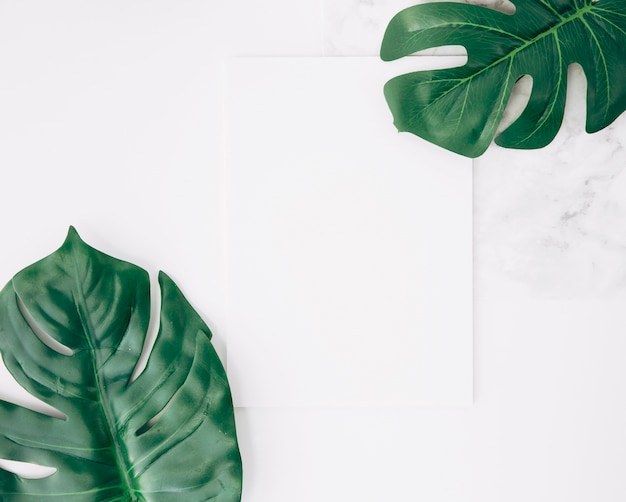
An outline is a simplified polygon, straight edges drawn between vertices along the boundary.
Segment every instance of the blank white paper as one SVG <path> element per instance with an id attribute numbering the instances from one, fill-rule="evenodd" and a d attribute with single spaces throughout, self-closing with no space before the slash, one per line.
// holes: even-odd
<path id="1" fill-rule="evenodd" d="M 236 406 L 324 406 L 409 404 L 469 404 L 472 399 L 472 161 L 395 130 L 381 90 L 387 78 L 426 66 L 419 57 L 390 66 L 375 58 L 240 58 L 228 63 L 225 157 L 229 315 L 227 333 L 228 370 Z M 458 58 L 428 58 L 428 64 L 451 65 L 462 61 Z"/>

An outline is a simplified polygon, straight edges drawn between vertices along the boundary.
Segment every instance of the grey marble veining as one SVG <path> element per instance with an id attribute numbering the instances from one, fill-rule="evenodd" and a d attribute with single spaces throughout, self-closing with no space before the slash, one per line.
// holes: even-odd
<path id="1" fill-rule="evenodd" d="M 585 133 L 585 78 L 581 69 L 575 66 L 570 69 L 566 111 L 562 128 L 553 142 L 544 149 L 530 151 L 508 150 L 492 145 L 486 153 L 474 162 L 475 290 L 478 297 L 494 295 L 558 298 L 601 297 L 626 293 L 626 148 L 626 118 L 622 116 L 606 129 L 592 135 Z M 509 108 L 510 116 L 520 111 L 528 97 L 529 86 L 527 81 L 523 88 L 516 91 Z"/>

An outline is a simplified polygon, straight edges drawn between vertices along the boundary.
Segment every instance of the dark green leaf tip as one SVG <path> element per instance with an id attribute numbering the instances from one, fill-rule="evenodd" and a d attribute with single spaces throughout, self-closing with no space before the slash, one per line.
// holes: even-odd
<path id="1" fill-rule="evenodd" d="M 74 226 L 70 226 L 67 233 L 65 240 L 61 248 L 71 248 L 73 249 L 82 247 L 87 248 L 92 248 L 84 242 L 80 236 L 78 232 Z"/>
<path id="2" fill-rule="evenodd" d="M 75 236 L 80 238 L 78 233 L 76 229 L 73 225 L 70 225 L 68 229 L 68 237 L 71 236 Z"/>

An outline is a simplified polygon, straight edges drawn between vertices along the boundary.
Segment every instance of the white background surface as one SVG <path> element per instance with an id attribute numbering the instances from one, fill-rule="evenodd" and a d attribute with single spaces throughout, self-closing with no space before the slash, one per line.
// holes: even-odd
<path id="1" fill-rule="evenodd" d="M 238 408 L 238 428 L 246 472 L 244 502 L 280 502 L 414 500 L 433 502 L 590 502 L 622 502 L 626 497 L 626 438 L 624 310 L 626 299 L 626 187 L 624 183 L 626 128 L 623 118 L 601 133 L 588 137 L 582 130 L 584 80 L 573 71 L 573 97 L 563 131 L 551 146 L 538 152 L 513 152 L 494 147 L 474 162 L 475 346 L 475 401 L 472 406 L 359 408 Z M 2 200 L 21 200 L 3 207 L 3 247 L 19 242 L 22 253 L 0 260 L 5 279 L 61 242 L 67 224 L 51 220 L 40 228 L 33 214 L 46 215 L 50 208 L 66 212 L 88 242 L 154 271 L 160 266 L 175 277 L 213 328 L 223 322 L 223 299 L 206 283 L 225 284 L 223 250 L 211 237 L 221 229 L 223 200 L 200 175 L 222 176 L 210 170 L 219 148 L 219 125 L 211 120 L 219 106 L 219 51 L 270 56 L 375 56 L 381 34 L 391 15 L 408 4 L 402 0 L 283 0 L 229 2 L 169 1 L 47 2 L 49 1 L 0 1 L 0 140 Z M 60 186 L 59 171 L 80 176 L 85 165 L 102 177 L 86 176 L 93 197 L 47 194 L 51 185 Z M 145 193 L 99 190 L 111 170 L 124 178 L 142 178 Z M 199 276 L 181 280 L 177 268 L 181 256 L 198 261 Z M 186 211 L 206 211 L 208 232 L 187 228 Z M 147 201 L 133 220 L 120 208 L 136 197 Z M 161 175 L 141 177 L 133 166 L 152 163 Z M 173 122 L 159 121 L 163 105 L 180 118 Z M 167 252 L 159 254 L 159 235 L 170 241 Z M 133 117 L 150 117 L 152 125 L 143 129 Z M 158 214 L 164 225 L 150 222 Z M 202 154 L 192 145 L 205 144 Z"/>

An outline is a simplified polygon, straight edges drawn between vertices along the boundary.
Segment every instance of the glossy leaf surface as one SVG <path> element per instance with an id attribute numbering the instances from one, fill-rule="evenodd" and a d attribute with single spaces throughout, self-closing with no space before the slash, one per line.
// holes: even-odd
<path id="1" fill-rule="evenodd" d="M 396 127 L 401 131 L 409 131 L 449 150 L 471 157 L 482 155 L 492 141 L 515 82 L 524 75 L 532 75 L 533 87 L 529 102 L 521 116 L 495 139 L 500 146 L 526 149 L 542 147 L 550 143 L 560 128 L 564 111 L 568 65 L 578 62 L 583 68 L 588 82 L 586 131 L 594 132 L 606 127 L 626 109 L 626 1 L 619 0 L 513 0 L 516 10 L 512 15 L 479 6 L 456 3 L 429 3 L 408 8 L 396 15 L 388 26 L 381 49 L 381 57 L 388 62 L 436 46 L 459 45 L 466 47 L 469 61 L 461 67 L 412 73 L 391 79 L 385 86 L 385 96 L 393 114 Z"/>
<path id="2" fill-rule="evenodd" d="M 0 401 L 0 458 L 33 463 L 57 469 L 55 473 L 42 479 L 27 479 L 0 468 L 0 501 L 197 501 L 234 502 L 241 500 L 241 462 L 237 445 L 231 397 L 225 373 L 211 343 L 211 332 L 168 276 L 160 273 L 161 311 L 159 333 L 144 371 L 131 380 L 144 344 L 150 316 L 149 280 L 146 272 L 129 263 L 112 258 L 86 245 L 72 228 L 61 249 L 18 273 L 0 294 L 0 350 L 8 370 L 27 391 L 65 415 L 65 419 L 51 417 L 5 401 Z M 70 350 L 55 350 L 48 336 Z"/>

